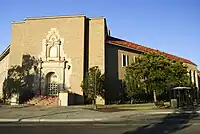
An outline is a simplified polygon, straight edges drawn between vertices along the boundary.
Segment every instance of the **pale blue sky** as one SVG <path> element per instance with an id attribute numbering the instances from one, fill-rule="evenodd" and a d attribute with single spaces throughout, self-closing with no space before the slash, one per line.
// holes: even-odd
<path id="1" fill-rule="evenodd" d="M 111 30 L 111 35 L 117 37 L 121 38 L 143 45 L 173 54 L 179 56 L 189 59 L 200 65 L 199 51 L 200 47 L 200 0 L 1 0 L 0 9 L 0 28 L 1 30 L 0 35 L 1 39 L 0 44 L 0 52 L 2 52 L 10 42 L 11 36 L 11 21 L 22 21 L 24 18 L 29 17 L 45 16 L 62 15 L 85 14 L 90 17 L 102 16 L 106 17 L 109 29 Z"/>

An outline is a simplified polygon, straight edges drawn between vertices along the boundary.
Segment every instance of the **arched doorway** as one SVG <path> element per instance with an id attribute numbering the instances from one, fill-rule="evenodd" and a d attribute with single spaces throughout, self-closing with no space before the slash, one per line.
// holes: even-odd
<path id="1" fill-rule="evenodd" d="M 46 76 L 46 83 L 47 95 L 53 96 L 57 96 L 58 94 L 58 76 L 54 73 L 56 72 L 49 72 Z"/>

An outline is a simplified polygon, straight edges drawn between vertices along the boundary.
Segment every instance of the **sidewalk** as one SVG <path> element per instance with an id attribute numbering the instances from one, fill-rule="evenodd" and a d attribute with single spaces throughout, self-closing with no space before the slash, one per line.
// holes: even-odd
<path id="1" fill-rule="evenodd" d="M 8 106 L 1 106 L 0 109 L 0 122 L 83 122 L 104 121 L 109 121 L 120 120 L 122 116 L 123 117 L 131 115 L 136 116 L 148 115 L 159 114 L 163 114 L 168 115 L 166 114 L 181 113 L 190 113 L 188 114 L 196 113 L 200 114 L 200 110 L 198 109 L 191 111 L 193 110 L 181 110 L 167 109 L 147 110 L 134 110 L 115 112 L 103 112 L 95 111 L 80 107 L 53 107 L 33 106 L 18 106 L 14 107 Z"/>
<path id="2" fill-rule="evenodd" d="M 26 122 L 31 121 L 35 122 L 42 121 L 56 121 L 56 120 L 60 122 L 61 121 L 88 121 L 103 120 L 105 117 L 106 116 L 102 113 L 97 112 L 84 109 L 80 108 L 64 107 L 45 107 L 32 106 L 28 107 L 0 107 L 0 121 L 17 121 Z"/>

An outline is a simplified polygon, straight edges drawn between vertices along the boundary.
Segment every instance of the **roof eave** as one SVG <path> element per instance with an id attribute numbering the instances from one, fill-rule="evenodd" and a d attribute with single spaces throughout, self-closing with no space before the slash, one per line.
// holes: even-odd
<path id="1" fill-rule="evenodd" d="M 132 50 L 138 51 L 143 53 L 148 53 L 146 51 L 142 51 L 137 49 L 134 49 L 134 48 L 128 47 L 129 46 L 122 45 L 117 43 L 113 43 L 113 42 L 107 41 L 107 43 L 109 43 L 109 44 L 117 45 L 117 46 L 124 47 L 124 48 L 132 49 Z M 190 65 L 198 66 L 193 62 L 189 60 L 188 60 L 189 62 L 184 62 L 185 61 L 179 60 L 180 62 L 186 63 L 186 64 L 190 64 Z M 170 58 L 168 58 L 169 60 Z M 189 63 L 190 62 L 190 63 Z"/>
<path id="2" fill-rule="evenodd" d="M 0 61 L 9 54 L 10 50 L 10 45 L 1 53 L 0 57 Z"/>
<path id="3" fill-rule="evenodd" d="M 116 43 L 114 43 L 107 41 L 107 43 L 118 46 L 129 49 L 137 51 L 143 53 L 145 53 L 145 51 L 143 51 L 136 49 L 123 45 Z"/>

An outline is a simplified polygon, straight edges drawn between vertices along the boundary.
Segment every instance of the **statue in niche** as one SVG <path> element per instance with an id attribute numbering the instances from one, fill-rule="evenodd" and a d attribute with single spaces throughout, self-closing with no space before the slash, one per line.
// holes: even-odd
<path id="1" fill-rule="evenodd" d="M 49 49 L 49 57 L 55 58 L 58 57 L 58 51 L 57 46 L 51 46 Z"/>

